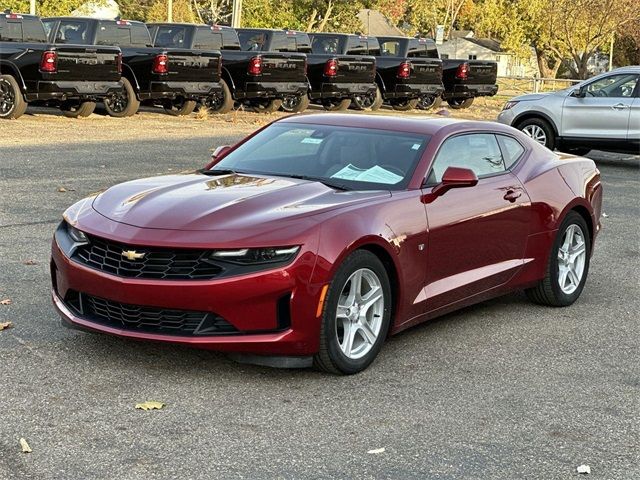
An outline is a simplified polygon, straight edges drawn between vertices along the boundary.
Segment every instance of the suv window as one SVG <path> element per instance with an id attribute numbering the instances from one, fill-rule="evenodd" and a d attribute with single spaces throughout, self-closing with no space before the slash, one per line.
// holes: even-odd
<path id="1" fill-rule="evenodd" d="M 88 44 L 88 24 L 84 21 L 78 21 L 66 20 L 61 22 L 56 34 L 55 43 L 64 44 Z"/>
<path id="2" fill-rule="evenodd" d="M 610 97 L 617 98 L 632 97 L 637 84 L 638 84 L 638 74 L 616 74 L 604 77 L 587 85 L 587 96 L 600 97 Z"/>
<path id="3" fill-rule="evenodd" d="M 512 167 L 521 157 L 525 151 L 524 147 L 516 140 L 514 138 L 503 135 L 497 135 L 498 140 L 504 157 L 505 163 L 505 167 L 508 169 Z"/>
<path id="4" fill-rule="evenodd" d="M 434 161 L 427 183 L 436 184 L 441 182 L 442 176 L 449 166 L 471 169 L 479 178 L 507 171 L 496 137 L 492 134 L 479 133 L 454 136 L 446 140 L 441 147 Z"/>

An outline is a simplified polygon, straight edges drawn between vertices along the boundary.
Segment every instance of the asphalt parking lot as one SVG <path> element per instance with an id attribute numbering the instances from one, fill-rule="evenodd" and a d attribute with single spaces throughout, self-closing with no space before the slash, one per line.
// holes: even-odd
<path id="1" fill-rule="evenodd" d="M 391 338 L 371 368 L 354 377 L 334 377 L 311 371 L 279 370 L 236 364 L 221 354 L 162 345 L 146 344 L 72 331 L 60 327 L 49 297 L 48 260 L 51 236 L 65 208 L 90 193 L 128 179 L 203 167 L 213 146 L 233 142 L 269 119 L 243 113 L 214 120 L 183 119 L 148 113 L 125 119 L 96 116 L 74 122 L 48 112 L 0 124 L 0 299 L 11 299 L 10 305 L 0 305 L 0 322 L 13 321 L 13 328 L 0 331 L 0 479 L 276 479 L 563 479 L 579 477 L 575 467 L 589 464 L 593 479 L 634 479 L 640 477 L 640 297 L 640 156 L 592 153 L 601 170 L 605 189 L 603 229 L 596 246 L 589 279 L 580 301 L 568 309 L 551 309 L 533 305 L 518 293 L 462 310 Z M 148 400 L 163 401 L 167 407 L 158 411 L 135 410 L 135 404 Z M 22 453 L 19 438 L 27 439 L 33 453 Z"/>

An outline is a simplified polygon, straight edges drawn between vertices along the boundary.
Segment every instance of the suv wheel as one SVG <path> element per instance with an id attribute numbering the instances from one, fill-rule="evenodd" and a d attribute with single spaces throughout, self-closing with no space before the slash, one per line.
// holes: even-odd
<path id="1" fill-rule="evenodd" d="M 517 128 L 530 137 L 538 143 L 545 146 L 551 150 L 555 149 L 555 135 L 552 127 L 547 121 L 539 118 L 530 118 L 519 123 L 516 128 Z"/>

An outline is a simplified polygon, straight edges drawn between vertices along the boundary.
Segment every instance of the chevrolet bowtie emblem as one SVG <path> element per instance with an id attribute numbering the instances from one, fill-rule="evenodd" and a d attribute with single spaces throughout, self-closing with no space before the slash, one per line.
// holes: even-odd
<path id="1" fill-rule="evenodd" d="M 134 250 L 126 250 L 122 252 L 122 256 L 126 258 L 131 261 L 141 259 L 145 256 L 145 253 L 139 253 Z"/>

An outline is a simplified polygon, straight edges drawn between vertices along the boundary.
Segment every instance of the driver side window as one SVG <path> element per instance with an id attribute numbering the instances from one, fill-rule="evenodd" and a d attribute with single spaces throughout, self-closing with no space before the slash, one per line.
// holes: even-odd
<path id="1" fill-rule="evenodd" d="M 624 98 L 632 97 L 638 81 L 638 76 L 634 74 L 618 74 L 604 77 L 587 85 L 587 95 L 597 97 Z"/>
<path id="2" fill-rule="evenodd" d="M 427 185 L 434 185 L 440 183 L 443 175 L 448 167 L 466 168 L 472 170 L 478 178 L 501 173 L 506 171 L 505 163 L 497 141 L 493 134 L 481 133 L 460 135 L 447 139 L 442 145 L 434 161 L 431 172 L 427 180 Z"/>

